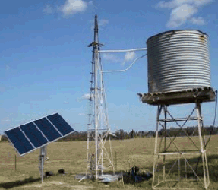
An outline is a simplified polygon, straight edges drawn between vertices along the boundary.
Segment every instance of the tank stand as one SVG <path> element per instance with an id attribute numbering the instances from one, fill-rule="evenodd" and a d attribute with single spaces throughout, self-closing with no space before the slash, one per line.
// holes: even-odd
<path id="1" fill-rule="evenodd" d="M 168 110 L 166 105 L 158 105 L 156 119 L 156 132 L 154 152 L 153 172 L 153 176 L 152 189 L 184 189 L 184 187 L 190 189 L 194 188 L 195 189 L 201 186 L 207 189 L 210 183 L 209 173 L 207 164 L 206 145 L 203 129 L 203 119 L 201 113 L 201 103 L 195 103 L 195 107 L 192 112 L 188 117 L 184 118 L 180 118 L 174 119 Z M 183 128 L 188 121 L 196 119 L 198 126 L 197 130 L 198 136 L 193 137 Z M 170 130 L 167 130 L 167 123 L 174 122 L 179 126 L 174 131 Z M 196 117 L 191 116 L 196 110 Z M 181 126 L 179 123 L 180 121 L 184 122 Z M 162 126 L 162 130 L 158 131 L 160 126 Z M 177 136 L 182 133 L 181 137 Z M 162 115 L 162 119 L 159 117 Z"/>

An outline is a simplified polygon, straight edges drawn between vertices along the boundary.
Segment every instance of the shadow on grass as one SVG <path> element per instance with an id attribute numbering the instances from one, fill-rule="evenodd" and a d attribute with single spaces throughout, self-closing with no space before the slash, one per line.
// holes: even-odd
<path id="1" fill-rule="evenodd" d="M 203 165 L 202 162 L 202 158 L 201 156 L 197 156 L 192 158 L 186 158 L 188 162 L 188 164 L 185 160 L 184 157 L 180 157 L 180 174 L 179 176 L 178 163 L 178 158 L 168 160 L 166 155 L 166 166 L 165 164 L 166 169 L 166 173 L 167 179 L 171 179 L 176 180 L 181 179 L 184 183 L 183 179 L 193 180 L 197 179 L 196 175 L 197 173 L 198 178 L 202 180 L 198 181 L 200 180 L 195 181 L 199 184 L 201 184 L 200 181 L 203 183 L 204 175 Z M 208 167 L 210 179 L 211 182 L 217 182 L 218 180 L 218 155 L 214 154 L 212 155 L 208 155 L 207 158 Z M 160 158 L 158 162 L 160 164 L 158 164 L 156 176 L 161 179 L 163 178 L 163 158 Z M 152 171 L 152 166 L 148 168 Z M 186 162 L 186 166 L 185 168 L 185 164 Z M 169 175 L 167 175 L 168 173 L 169 171 Z M 195 173 L 193 171 L 194 169 Z"/>
<path id="2" fill-rule="evenodd" d="M 21 181 L 22 180 L 18 180 L 13 182 L 8 182 L 0 183 L 0 188 L 3 188 L 8 189 L 24 185 L 35 182 L 38 182 L 42 180 L 39 178 L 35 179 L 32 177 L 29 178 L 25 179 Z"/>
<path id="3" fill-rule="evenodd" d="M 209 155 L 207 158 L 209 172 L 210 178 L 211 181 L 216 182 L 218 181 L 218 163 L 217 165 L 218 161 L 218 155 L 214 155 L 216 154 L 212 155 Z"/>

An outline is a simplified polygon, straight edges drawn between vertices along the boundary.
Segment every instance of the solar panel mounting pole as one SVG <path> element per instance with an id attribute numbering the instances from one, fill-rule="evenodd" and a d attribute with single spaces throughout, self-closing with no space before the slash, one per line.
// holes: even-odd
<path id="1" fill-rule="evenodd" d="M 43 179 L 44 171 L 43 173 L 44 162 L 46 154 L 46 146 L 44 146 L 40 148 L 39 163 L 39 167 L 41 179 L 41 180 L 43 184 Z"/>

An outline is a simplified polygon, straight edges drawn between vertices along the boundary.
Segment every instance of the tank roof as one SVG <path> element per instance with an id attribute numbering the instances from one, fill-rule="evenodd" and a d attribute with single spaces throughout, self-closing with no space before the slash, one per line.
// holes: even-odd
<path id="1" fill-rule="evenodd" d="M 173 35 L 174 33 L 184 31 L 195 32 L 193 31 L 198 32 L 204 35 L 207 35 L 208 38 L 208 34 L 203 32 L 200 30 L 169 30 L 161 33 L 159 33 L 157 34 L 149 37 L 147 40 L 147 41 L 154 37 L 158 37 L 168 33 Z"/>

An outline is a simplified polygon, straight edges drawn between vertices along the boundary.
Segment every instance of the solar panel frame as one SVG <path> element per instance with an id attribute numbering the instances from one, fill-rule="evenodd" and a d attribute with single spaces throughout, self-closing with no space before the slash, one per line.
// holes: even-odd
<path id="1" fill-rule="evenodd" d="M 47 143 L 48 141 L 37 128 L 33 123 L 34 122 L 31 122 L 25 125 L 20 125 L 20 129 L 24 132 L 29 139 L 31 139 L 31 141 L 35 148 L 41 147 L 42 145 Z"/>
<path id="2" fill-rule="evenodd" d="M 65 135 L 64 135 L 58 131 L 56 126 L 51 123 L 51 122 L 48 118 L 47 120 L 47 116 L 45 117 L 44 117 L 40 119 L 35 120 L 19 126 L 14 128 L 9 129 L 5 131 L 5 135 L 7 136 L 9 141 L 12 145 L 16 151 L 20 156 L 23 156 L 28 153 L 35 151 L 35 150 L 40 148 L 41 147 L 45 146 L 53 142 L 57 141 L 62 138 L 64 138 L 64 137 L 69 135 L 74 132 L 74 129 L 64 120 L 68 126 L 72 129 L 72 131 Z M 26 138 L 27 142 L 28 140 L 30 144 L 31 144 L 33 148 L 31 150 L 24 152 L 19 151 L 15 146 L 15 143 L 13 143 L 7 134 L 10 131 L 16 129 L 18 129 L 19 127 L 19 129 Z M 33 123 L 38 130 L 46 140 L 48 142 L 44 144 L 43 144 L 39 147 L 35 147 L 29 138 L 21 128 L 21 126 L 24 126 L 29 124 L 32 123 Z M 47 137 L 36 124 L 35 121 L 39 120 L 43 120 L 41 119 L 45 119 L 52 124 L 53 128 L 62 136 L 58 136 L 60 137 L 54 139 L 54 140 L 49 141 L 49 139 Z M 62 116 L 57 113 L 53 114 L 52 115 L 52 116 L 56 114 L 57 114 L 62 117 Z"/>
<path id="3" fill-rule="evenodd" d="M 10 146 L 14 146 L 13 147 L 17 153 L 21 156 L 23 154 L 20 154 L 16 147 L 15 147 L 13 142 L 12 144 L 12 142 L 6 133 L 5 134 L 5 135 L 10 143 L 12 145 Z M 5 130 L 5 132 L 6 132 L 6 131 Z"/>
<path id="4" fill-rule="evenodd" d="M 59 133 L 58 132 L 54 127 L 46 118 L 46 117 L 35 121 L 34 122 L 45 136 L 46 136 L 48 140 L 52 142 L 53 141 L 58 138 L 62 137 L 63 136 Z M 47 126 L 46 124 L 47 122 Z"/>
<path id="5" fill-rule="evenodd" d="M 24 134 L 23 134 L 22 129 L 21 131 L 20 127 L 16 127 L 18 128 L 13 128 L 6 131 L 5 130 L 5 135 L 6 135 L 8 139 L 11 143 L 16 151 L 21 155 L 24 155 L 25 154 L 25 150 L 24 152 L 22 151 L 23 152 L 18 151 L 18 149 L 16 145 L 15 147 L 15 143 L 13 143 L 11 138 L 10 138 L 6 132 L 14 130 L 19 129 L 21 133 L 21 135 L 22 133 L 24 137 L 26 135 Z M 33 146 L 30 141 L 29 142 L 28 138 L 25 137 L 25 140 L 28 141 L 30 146 L 32 146 L 32 148 L 34 148 L 34 144 Z M 28 152 L 32 150 L 33 149 L 28 149 L 30 150 L 26 152 Z"/>
<path id="6" fill-rule="evenodd" d="M 62 135 L 63 136 L 64 136 L 70 132 L 72 131 L 69 129 L 72 129 L 70 125 L 62 118 L 62 116 L 57 113 L 56 114 L 50 115 L 49 115 L 45 118 L 49 119 L 50 123 L 51 121 L 55 127 Z M 56 123 L 57 125 L 54 124 Z M 60 128 L 59 126 L 60 124 Z"/>

